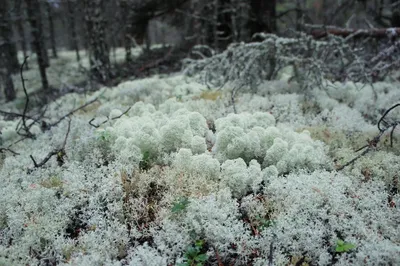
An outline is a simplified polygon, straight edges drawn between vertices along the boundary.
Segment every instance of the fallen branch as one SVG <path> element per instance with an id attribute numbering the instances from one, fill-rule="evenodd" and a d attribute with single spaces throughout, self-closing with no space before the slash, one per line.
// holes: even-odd
<path id="1" fill-rule="evenodd" d="M 57 121 L 53 123 L 48 125 L 49 128 L 53 127 L 57 125 L 63 120 L 76 112 L 80 110 L 97 101 L 98 99 L 98 97 L 97 97 L 92 100 L 77 108 L 71 111 L 63 116 Z"/>
<path id="2" fill-rule="evenodd" d="M 378 135 L 373 138 L 372 140 L 367 140 L 368 144 L 356 150 L 355 152 L 360 152 L 358 151 L 364 150 L 363 152 L 348 162 L 341 166 L 336 169 L 338 171 L 342 170 L 346 167 L 352 164 L 361 157 L 372 151 L 376 150 L 379 142 L 386 131 L 391 130 L 390 133 L 390 142 L 391 148 L 393 145 L 393 134 L 396 127 L 400 124 L 400 120 L 395 121 L 391 123 L 385 120 L 386 116 L 394 109 L 400 106 L 400 103 L 398 103 L 386 110 L 378 122 L 377 126 L 379 130 L 379 131 Z"/>
<path id="3" fill-rule="evenodd" d="M 101 127 L 99 126 L 106 123 L 107 121 L 108 123 L 109 118 L 107 117 L 108 118 L 104 121 L 97 125 L 96 125 L 92 123 L 95 119 L 96 118 L 92 118 L 89 122 L 89 126 L 90 125 L 94 127 L 97 128 Z"/>
<path id="4" fill-rule="evenodd" d="M 143 66 L 139 69 L 139 72 L 143 72 L 144 71 L 152 68 L 157 66 L 165 61 L 167 61 L 170 56 L 171 56 L 173 49 L 173 47 L 171 47 L 168 52 L 165 56 L 155 61 Z"/>
<path id="5" fill-rule="evenodd" d="M 14 151 L 9 148 L 0 148 L 0 153 L 2 153 L 6 151 L 8 151 L 12 153 L 14 155 L 18 155 L 20 154 Z"/>
<path id="6" fill-rule="evenodd" d="M 120 118 L 127 113 L 128 113 L 131 108 L 130 106 L 129 108 L 120 115 L 112 118 L 112 120 L 115 120 Z"/>
<path id="7" fill-rule="evenodd" d="M 9 116 L 4 118 L 6 119 L 4 120 L 11 120 L 15 117 L 23 117 L 24 115 L 22 114 L 12 112 L 8 112 L 6 111 L 0 110 L 0 114 L 2 114 L 4 116 Z M 25 116 L 26 118 L 34 120 L 33 119 L 35 118 L 26 115 Z"/>
<path id="8" fill-rule="evenodd" d="M 101 124 L 102 125 L 109 121 L 110 119 L 107 115 L 107 119 L 99 124 L 93 124 L 93 120 L 94 122 L 95 118 L 93 118 L 89 121 L 89 125 L 94 126 L 92 127 L 99 128 Z M 127 113 L 128 113 L 131 108 L 130 106 L 129 108 L 120 115 L 112 118 L 111 120 L 115 120 L 120 118 Z"/>
<path id="9" fill-rule="evenodd" d="M 343 37 L 353 36 L 354 37 L 366 37 L 379 38 L 392 37 L 400 35 L 400 28 L 383 28 L 361 29 L 349 29 L 332 27 L 316 26 L 322 28 L 318 29 L 312 29 L 310 33 L 315 39 L 319 39 L 325 37 L 329 35 L 333 35 Z"/>
<path id="10" fill-rule="evenodd" d="M 37 168 L 44 166 L 55 154 L 57 157 L 57 161 L 59 166 L 62 166 L 64 163 L 64 158 L 66 155 L 65 148 L 68 136 L 70 132 L 70 128 L 71 120 L 70 121 L 69 119 L 67 132 L 62 145 L 61 148 L 57 149 L 55 149 L 47 154 L 47 156 L 39 163 L 36 162 L 36 161 L 31 154 L 30 157 L 32 160 L 36 169 Z"/>

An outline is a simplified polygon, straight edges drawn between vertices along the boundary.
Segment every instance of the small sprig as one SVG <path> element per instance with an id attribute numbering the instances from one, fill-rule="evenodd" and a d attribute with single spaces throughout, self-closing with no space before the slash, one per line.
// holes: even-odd
<path id="1" fill-rule="evenodd" d="M 187 249 L 184 255 L 185 259 L 185 262 L 183 263 L 178 264 L 178 266 L 203 266 L 206 261 L 207 261 L 208 257 L 202 250 L 204 249 L 204 244 L 205 244 L 204 240 L 196 240 L 194 245 L 187 248 Z"/>
<path id="2" fill-rule="evenodd" d="M 185 197 L 180 197 L 173 205 L 172 209 L 171 210 L 172 213 L 179 213 L 186 209 L 187 205 L 191 202 Z"/>
<path id="3" fill-rule="evenodd" d="M 355 248 L 356 246 L 356 245 L 349 242 L 345 242 L 345 241 L 338 239 L 337 242 L 335 249 L 336 252 L 338 253 L 342 253 L 347 252 Z"/>

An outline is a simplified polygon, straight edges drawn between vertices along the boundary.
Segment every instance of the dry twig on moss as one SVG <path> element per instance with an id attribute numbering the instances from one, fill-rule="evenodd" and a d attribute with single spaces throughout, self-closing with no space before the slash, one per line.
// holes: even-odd
<path id="1" fill-rule="evenodd" d="M 391 122 L 387 121 L 386 119 L 390 112 L 394 110 L 396 108 L 400 106 L 400 103 L 394 105 L 387 110 L 385 112 L 382 116 L 378 122 L 377 126 L 379 130 L 379 132 L 372 140 L 368 140 L 368 144 L 356 150 L 355 152 L 360 152 L 358 151 L 364 150 L 363 152 L 348 162 L 341 166 L 336 169 L 338 171 L 342 170 L 346 167 L 352 164 L 357 160 L 368 153 L 372 151 L 377 149 L 377 146 L 381 138 L 384 134 L 386 132 L 390 129 L 390 142 L 391 148 L 393 145 L 393 134 L 395 129 L 400 123 L 400 118 Z"/>
<path id="2" fill-rule="evenodd" d="M 59 166 L 62 166 L 64 163 L 64 158 L 66 155 L 65 148 L 68 136 L 70 132 L 70 128 L 71 120 L 69 120 L 68 125 L 67 132 L 62 145 L 60 148 L 56 149 L 55 149 L 47 154 L 47 156 L 40 162 L 38 164 L 31 154 L 30 157 L 32 160 L 36 169 L 37 168 L 44 166 L 55 154 L 57 157 L 57 161 Z"/>

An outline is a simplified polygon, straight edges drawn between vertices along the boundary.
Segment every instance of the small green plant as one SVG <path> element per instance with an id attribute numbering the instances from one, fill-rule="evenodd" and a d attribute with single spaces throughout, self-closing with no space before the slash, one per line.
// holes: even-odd
<path id="1" fill-rule="evenodd" d="M 337 242 L 335 249 L 336 252 L 340 253 L 347 252 L 356 247 L 356 245 L 348 242 L 344 242 L 343 240 L 338 239 Z"/>
<path id="2" fill-rule="evenodd" d="M 98 132 L 97 139 L 103 141 L 109 141 L 111 138 L 111 134 L 107 131 L 106 130 Z"/>
<path id="3" fill-rule="evenodd" d="M 55 175 L 56 176 L 52 176 L 47 179 L 41 181 L 40 184 L 42 186 L 46 188 L 62 188 L 63 184 L 64 184 L 62 179 L 59 176 Z"/>
<path id="4" fill-rule="evenodd" d="M 187 206 L 190 202 L 189 202 L 188 198 L 184 197 L 180 197 L 177 201 L 175 201 L 172 207 L 171 212 L 174 213 L 179 213 L 183 211 Z"/>
<path id="5" fill-rule="evenodd" d="M 149 151 L 144 151 L 142 154 L 142 159 L 139 164 L 140 169 L 145 170 L 147 170 L 151 168 L 151 159 L 152 159 L 151 155 Z"/>
<path id="6" fill-rule="evenodd" d="M 184 255 L 184 258 L 185 262 L 183 263 L 178 264 L 178 266 L 203 266 L 207 259 L 208 259 L 207 255 L 203 252 L 205 242 L 203 241 L 205 240 L 196 240 L 194 245 L 189 247 L 186 251 Z"/>
<path id="7" fill-rule="evenodd" d="M 177 94 L 176 99 L 178 102 L 182 102 L 182 98 L 183 96 L 182 95 L 178 95 Z"/>
<path id="8" fill-rule="evenodd" d="M 268 219 L 258 216 L 255 217 L 256 220 L 257 230 L 261 232 L 262 231 L 267 228 L 274 225 L 274 221 L 269 219 Z"/>

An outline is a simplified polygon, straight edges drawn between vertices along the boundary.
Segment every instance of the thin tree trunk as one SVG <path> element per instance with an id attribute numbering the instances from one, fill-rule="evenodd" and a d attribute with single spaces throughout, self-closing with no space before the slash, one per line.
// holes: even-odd
<path id="1" fill-rule="evenodd" d="M 69 29 L 71 35 L 70 38 L 70 48 L 74 50 L 76 54 L 76 58 L 79 63 L 80 60 L 79 47 L 77 37 L 77 35 L 75 23 L 75 13 L 74 4 L 70 1 L 72 0 L 67 0 L 68 17 L 68 21 Z"/>
<path id="2" fill-rule="evenodd" d="M 26 0 L 28 17 L 31 27 L 33 42 L 32 40 L 32 45 L 34 50 L 37 55 L 37 59 L 41 78 L 42 84 L 42 89 L 45 91 L 49 91 L 49 87 L 46 72 L 46 61 L 45 63 L 43 44 L 44 43 L 42 31 L 42 25 L 40 21 L 40 8 L 38 11 L 39 4 L 39 0 Z"/>
<path id="3" fill-rule="evenodd" d="M 20 49 L 22 50 L 24 58 L 28 57 L 27 56 L 28 47 L 25 35 L 24 26 L 24 13 L 21 8 L 23 0 L 18 0 L 16 1 L 15 2 L 15 8 L 16 18 L 15 22 L 16 26 L 19 36 Z M 28 62 L 26 62 L 24 66 L 26 70 L 29 69 Z"/>
<path id="4" fill-rule="evenodd" d="M 241 3 L 241 1 L 239 0 L 240 5 L 238 4 L 239 6 L 240 22 L 239 30 L 240 34 L 239 40 L 242 41 L 246 41 L 250 40 L 250 31 L 248 27 L 249 21 L 249 14 L 250 6 L 248 2 Z"/>
<path id="5" fill-rule="evenodd" d="M 7 101 L 15 100 L 16 94 L 13 83 L 12 78 L 12 73 L 17 71 L 15 70 L 19 68 L 18 58 L 16 65 L 15 60 L 16 55 L 14 50 L 15 46 L 13 48 L 12 38 L 12 34 L 11 17 L 9 13 L 9 8 L 7 0 L 2 0 L 4 1 L 2 5 L 0 5 L 0 70 L 2 75 L 2 79 L 4 84 L 4 94 Z"/>
<path id="6" fill-rule="evenodd" d="M 9 60 L 11 67 L 11 73 L 16 73 L 19 71 L 20 67 L 20 65 L 18 59 L 18 52 L 16 44 L 14 41 L 11 41 L 9 44 Z"/>
<path id="7" fill-rule="evenodd" d="M 206 27 L 205 26 L 203 21 L 201 21 L 201 12 L 199 6 L 201 4 L 197 3 L 199 2 L 193 1 L 191 6 L 193 11 L 194 11 L 195 16 L 194 21 L 194 25 L 193 27 L 194 33 L 197 37 L 196 38 L 195 44 L 205 44 L 205 36 L 204 32 Z"/>
<path id="8" fill-rule="evenodd" d="M 16 93 L 13 82 L 12 77 L 12 73 L 8 71 L 7 70 L 3 78 L 4 80 L 4 92 L 6 100 L 7 101 L 11 101 L 15 99 L 16 97 Z"/>
<path id="9" fill-rule="evenodd" d="M 390 22 L 391 23 L 391 27 L 400 27 L 400 5 L 395 5 L 395 6 L 392 11 L 392 14 Z M 396 0 L 392 0 L 390 1 L 392 5 L 396 4 L 397 1 Z"/>
<path id="10" fill-rule="evenodd" d="M 219 19 L 218 21 L 219 13 L 219 2 L 218 0 L 214 0 L 213 2 L 213 6 L 214 10 L 212 22 L 213 24 L 213 48 L 217 51 L 218 51 L 219 41 L 218 29 Z"/>
<path id="11" fill-rule="evenodd" d="M 151 48 L 150 32 L 149 31 L 149 23 L 148 21 L 146 25 L 144 38 L 146 52 L 150 52 Z"/>
<path id="12" fill-rule="evenodd" d="M 252 35 L 258 32 L 277 33 L 276 12 L 276 4 L 277 0 L 250 0 L 251 13 L 255 16 L 255 21 L 250 24 L 250 30 Z"/>
<path id="13" fill-rule="evenodd" d="M 6 61 L 6 66 L 8 70 L 12 73 L 16 73 L 19 69 L 19 64 L 17 54 L 17 50 L 15 42 L 13 41 L 12 22 L 11 24 L 10 8 L 8 4 L 8 0 L 3 0 L 3 2 L 0 6 L 0 53 L 4 53 L 3 57 Z"/>
<path id="14" fill-rule="evenodd" d="M 232 0 L 230 3 L 230 16 L 232 32 L 232 41 L 234 42 L 238 42 L 239 38 L 238 21 L 240 21 L 239 16 L 239 2 Z"/>
<path id="15" fill-rule="evenodd" d="M 303 15 L 302 1 L 300 0 L 296 0 L 296 21 L 295 23 L 296 27 L 296 31 L 301 31 L 301 27 L 302 23 L 301 23 Z"/>
<path id="16" fill-rule="evenodd" d="M 54 22 L 52 8 L 51 4 L 48 2 L 45 3 L 46 7 L 47 15 L 49 25 L 50 39 L 51 46 L 52 50 L 52 54 L 53 58 L 57 58 L 58 56 L 57 57 L 56 41 L 54 27 Z"/>
<path id="17" fill-rule="evenodd" d="M 16 93 L 13 82 L 12 78 L 12 74 L 10 70 L 10 66 L 7 61 L 7 56 L 8 55 L 1 51 L 0 56 L 0 77 L 2 81 L 4 88 L 4 94 L 7 102 L 10 101 L 14 100 L 16 97 Z"/>
<path id="18" fill-rule="evenodd" d="M 131 38 L 132 34 L 132 12 L 129 8 L 129 5 L 127 0 L 120 0 L 119 2 L 121 11 L 122 21 L 124 22 L 123 41 L 126 54 L 125 55 L 125 61 L 128 63 L 132 61 L 132 51 L 131 53 L 132 46 L 132 42 Z"/>
<path id="19" fill-rule="evenodd" d="M 103 7 L 102 9 L 103 1 L 101 0 L 84 0 L 85 10 L 85 18 L 89 43 L 91 73 L 93 77 L 102 82 L 106 82 L 111 79 L 111 66 L 109 58 L 109 49 L 105 37 L 105 23 L 103 15 Z"/>
<path id="20" fill-rule="evenodd" d="M 37 22 L 39 26 L 38 26 L 41 30 L 42 41 L 41 42 L 42 54 L 45 65 L 46 69 L 47 68 L 51 65 L 50 64 L 48 53 L 47 44 L 45 33 L 44 26 L 42 19 L 43 13 L 42 14 L 43 3 L 39 0 L 38 4 L 35 8 L 37 16 Z M 28 1 L 33 1 L 31 0 L 25 0 Z M 33 0 L 35 1 L 37 0 Z"/>

